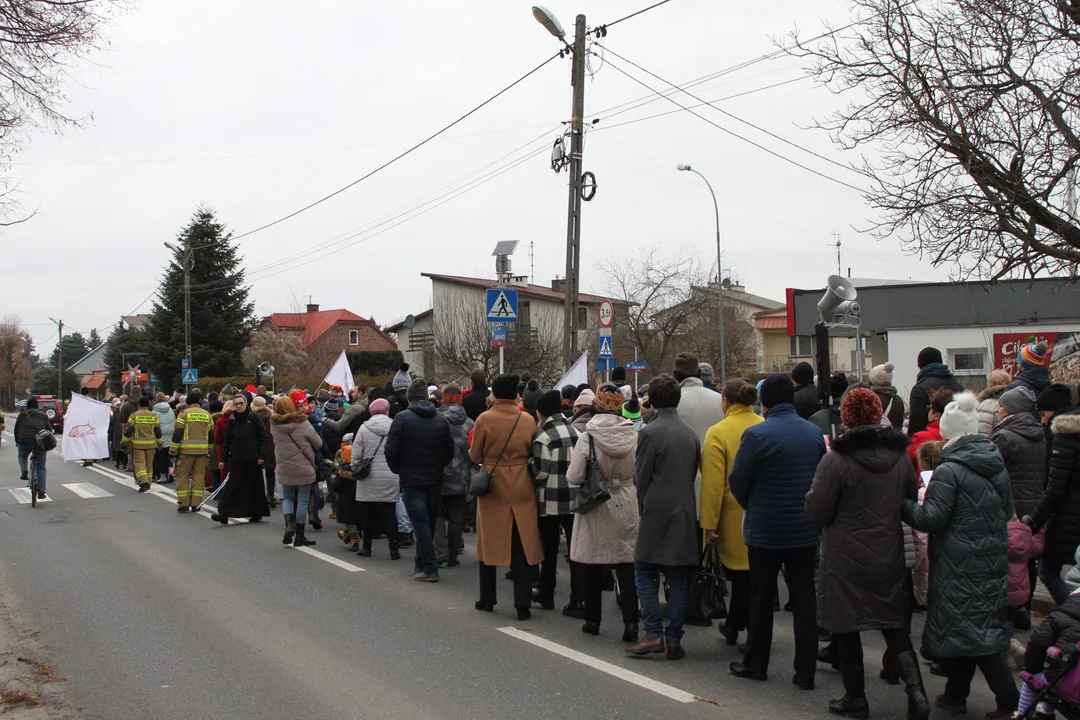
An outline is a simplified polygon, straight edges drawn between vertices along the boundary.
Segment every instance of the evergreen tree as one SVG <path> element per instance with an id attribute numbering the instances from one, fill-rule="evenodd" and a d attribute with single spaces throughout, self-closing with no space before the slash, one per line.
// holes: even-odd
<path id="1" fill-rule="evenodd" d="M 123 388 L 121 375 L 127 368 L 128 363 L 133 366 L 143 364 L 145 368 L 146 354 L 151 344 L 146 330 L 133 330 L 126 327 L 122 323 L 118 323 L 109 337 L 105 360 L 105 366 L 108 371 L 108 384 L 111 391 L 117 395 L 122 394 Z"/>
<path id="2" fill-rule="evenodd" d="M 65 368 L 69 367 L 88 353 L 90 349 L 97 346 L 89 347 L 87 341 L 80 332 L 75 332 L 70 334 L 64 335 L 61 341 L 53 351 L 50 357 L 50 364 L 56 366 L 59 359 L 58 352 L 62 348 L 63 352 L 63 364 Z"/>
<path id="3" fill-rule="evenodd" d="M 193 248 L 193 265 L 190 272 L 191 337 L 193 349 L 192 366 L 198 369 L 201 376 L 215 377 L 230 376 L 243 371 L 240 355 L 257 323 L 237 250 L 223 224 L 218 222 L 212 209 L 201 206 L 177 236 L 178 251 L 166 270 L 147 330 L 150 348 L 147 362 L 165 390 L 180 386 L 181 363 L 184 355 L 184 329 L 183 254 L 185 248 Z"/>
<path id="4" fill-rule="evenodd" d="M 96 328 L 92 328 L 89 336 L 87 339 L 88 351 L 93 350 L 100 346 L 102 342 L 102 339 Z"/>

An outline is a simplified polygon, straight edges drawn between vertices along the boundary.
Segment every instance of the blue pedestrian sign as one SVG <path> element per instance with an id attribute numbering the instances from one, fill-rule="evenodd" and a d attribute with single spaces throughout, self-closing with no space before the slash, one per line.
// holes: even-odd
<path id="1" fill-rule="evenodd" d="M 508 338 L 507 325 L 500 323 L 491 324 L 491 347 L 501 347 L 506 345 Z"/>
<path id="2" fill-rule="evenodd" d="M 601 336 L 599 339 L 599 358 L 613 358 L 612 343 L 612 338 L 608 336 Z"/>
<path id="3" fill-rule="evenodd" d="M 601 358 L 596 359 L 596 371 L 599 373 L 610 373 L 616 366 L 616 362 L 614 358 Z"/>
<path id="4" fill-rule="evenodd" d="M 194 368 L 182 369 L 182 384 L 187 385 L 194 385 L 198 383 L 198 370 Z"/>
<path id="5" fill-rule="evenodd" d="M 486 290 L 486 320 L 490 323 L 516 323 L 518 318 L 518 290 L 502 288 L 492 288 Z"/>

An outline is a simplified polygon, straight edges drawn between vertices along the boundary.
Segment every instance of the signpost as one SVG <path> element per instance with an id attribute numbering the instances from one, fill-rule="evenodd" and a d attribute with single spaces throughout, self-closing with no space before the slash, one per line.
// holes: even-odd
<path id="1" fill-rule="evenodd" d="M 501 375 L 504 371 L 504 349 L 507 342 L 507 323 L 516 323 L 518 318 L 518 290 L 501 287 L 487 289 L 485 298 L 486 318 L 487 322 L 492 324 L 491 335 L 491 346 L 499 348 L 499 371 Z"/>
<path id="2" fill-rule="evenodd" d="M 612 342 L 612 338 L 609 336 L 601 336 L 599 339 L 599 352 L 598 356 L 605 359 L 609 359 L 613 357 Z"/>
<path id="3" fill-rule="evenodd" d="M 605 358 L 600 356 L 596 361 L 596 371 L 605 375 L 611 372 L 616 366 L 616 360 L 612 357 Z"/>
<path id="4" fill-rule="evenodd" d="M 491 346 L 500 348 L 504 347 L 507 343 L 508 334 L 507 329 L 507 325 L 503 323 L 496 323 L 491 325 Z"/>
<path id="5" fill-rule="evenodd" d="M 186 385 L 194 385 L 198 383 L 198 370 L 194 368 L 182 369 L 182 384 Z"/>
<path id="6" fill-rule="evenodd" d="M 627 363 L 626 368 L 625 368 L 627 372 L 637 373 L 646 372 L 648 369 L 648 364 L 644 360 L 639 362 L 635 362 Z"/>

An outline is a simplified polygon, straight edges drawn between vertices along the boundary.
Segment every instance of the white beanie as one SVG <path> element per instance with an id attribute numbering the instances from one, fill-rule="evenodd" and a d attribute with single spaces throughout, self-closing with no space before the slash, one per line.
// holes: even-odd
<path id="1" fill-rule="evenodd" d="M 884 363 L 886 364 L 876 366 L 872 368 L 869 374 L 870 385 L 881 386 L 891 385 L 893 380 L 894 365 L 891 363 Z"/>
<path id="2" fill-rule="evenodd" d="M 968 435 L 978 435 L 978 427 L 977 398 L 972 392 L 962 392 L 954 396 L 954 400 L 948 404 L 940 420 L 940 430 L 944 440 L 950 440 Z"/>

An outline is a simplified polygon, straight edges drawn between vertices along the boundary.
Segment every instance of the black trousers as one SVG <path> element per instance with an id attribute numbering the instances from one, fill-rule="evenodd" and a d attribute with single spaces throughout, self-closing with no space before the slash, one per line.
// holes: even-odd
<path id="1" fill-rule="evenodd" d="M 591 623 L 600 624 L 602 619 L 602 596 L 606 565 L 581 563 L 584 570 L 585 621 Z M 636 585 L 635 568 L 633 563 L 614 564 L 620 598 L 620 606 L 624 623 L 637 623 L 639 618 L 639 609 Z"/>
<path id="2" fill-rule="evenodd" d="M 169 449 L 163 447 L 156 450 L 154 458 L 152 472 L 155 479 L 159 477 L 168 480 L 168 471 L 170 466 Z"/>
<path id="3" fill-rule="evenodd" d="M 276 468 L 264 467 L 263 470 L 265 480 L 266 494 L 269 502 L 275 502 L 274 497 L 276 486 Z"/>
<path id="4" fill-rule="evenodd" d="M 784 567 L 792 605 L 795 641 L 794 673 L 802 679 L 811 679 L 815 676 L 817 647 L 816 596 L 814 585 L 815 547 L 795 549 L 768 549 L 749 547 L 750 603 L 747 648 L 744 660 L 746 667 L 756 672 L 767 672 L 772 643 L 774 606 L 778 573 Z"/>
<path id="5" fill-rule="evenodd" d="M 734 570 L 724 567 L 724 573 L 731 583 L 731 594 L 729 598 L 728 614 L 725 623 L 726 627 L 731 630 L 742 631 L 747 629 L 749 621 L 750 595 L 750 570 Z"/>
<path id="6" fill-rule="evenodd" d="M 373 539 L 379 530 L 390 540 L 391 547 L 396 547 L 398 538 L 396 508 L 396 503 L 390 502 L 368 502 L 358 502 L 360 517 L 360 524 L 359 528 L 363 541 L 363 546 L 366 550 L 371 548 Z"/>
<path id="7" fill-rule="evenodd" d="M 553 603 L 557 580 L 557 570 L 560 545 L 560 529 L 566 534 L 568 548 L 571 542 L 573 526 L 573 514 L 563 516 L 543 516 L 538 518 L 539 532 L 544 555 L 541 567 L 538 594 L 540 602 Z M 579 563 L 570 562 L 570 602 L 574 604 L 581 602 L 582 588 L 582 571 Z"/>
<path id="8" fill-rule="evenodd" d="M 833 633 L 832 640 L 840 663 L 863 665 L 863 651 L 861 642 L 860 633 Z M 887 646 L 883 662 L 886 663 L 885 658 L 894 658 L 900 654 L 909 651 L 913 651 L 913 647 L 908 629 L 891 629 L 881 631 Z M 855 676 L 844 673 L 844 683 L 846 694 L 850 697 L 864 697 L 865 691 L 865 679 L 863 675 Z"/>
<path id="9" fill-rule="evenodd" d="M 989 687 L 995 696 L 998 710 L 1015 711 L 1019 701 L 1019 693 L 1014 678 L 1003 657 L 999 652 L 991 655 L 977 657 L 949 658 L 942 661 L 947 674 L 947 680 L 944 695 L 951 703 L 964 703 L 970 693 L 970 687 L 976 668 L 981 671 Z"/>
<path id="10" fill-rule="evenodd" d="M 514 607 L 519 608 L 530 608 L 532 601 L 531 571 L 515 520 L 512 528 L 511 547 L 511 559 L 510 568 L 513 574 L 514 594 Z M 493 605 L 497 603 L 497 591 L 496 587 L 497 567 L 480 562 L 479 567 L 480 599 L 481 603 L 489 603 Z"/>

